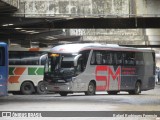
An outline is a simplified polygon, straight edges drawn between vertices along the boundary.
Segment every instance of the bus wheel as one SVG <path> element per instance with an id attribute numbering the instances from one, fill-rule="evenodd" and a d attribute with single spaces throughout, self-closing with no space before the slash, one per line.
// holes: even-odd
<path id="1" fill-rule="evenodd" d="M 136 95 L 140 94 L 141 92 L 141 83 L 140 82 L 136 82 L 135 87 L 136 88 L 132 91 L 129 91 L 129 94 Z"/>
<path id="2" fill-rule="evenodd" d="M 35 90 L 33 84 L 30 82 L 24 82 L 21 86 L 21 90 L 20 88 L 21 93 L 25 95 L 29 95 L 33 93 L 34 91 L 35 93 Z"/>
<path id="3" fill-rule="evenodd" d="M 85 95 L 95 95 L 95 89 L 96 91 L 95 84 L 92 82 L 90 82 L 88 86 L 88 91 L 85 92 Z"/>
<path id="4" fill-rule="evenodd" d="M 67 96 L 68 93 L 66 92 L 60 92 L 59 94 L 62 96 Z"/>
<path id="5" fill-rule="evenodd" d="M 117 91 L 108 91 L 106 92 L 110 95 L 115 95 L 119 92 Z"/>
<path id="6" fill-rule="evenodd" d="M 46 91 L 45 85 L 43 81 L 42 81 L 38 83 L 37 89 L 37 93 L 40 94 L 47 94 L 47 89 Z"/>

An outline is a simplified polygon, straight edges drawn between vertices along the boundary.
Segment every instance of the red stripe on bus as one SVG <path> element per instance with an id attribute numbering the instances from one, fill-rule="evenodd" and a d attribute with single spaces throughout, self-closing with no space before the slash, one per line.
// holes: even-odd
<path id="1" fill-rule="evenodd" d="M 30 48 L 29 51 L 39 51 L 41 49 L 39 48 Z"/>
<path id="2" fill-rule="evenodd" d="M 14 70 L 15 75 L 22 75 L 26 68 L 24 67 L 19 67 L 15 68 L 15 72 Z"/>
<path id="3" fill-rule="evenodd" d="M 10 76 L 8 80 L 10 83 L 19 83 L 19 81 L 18 81 L 20 76 Z"/>
<path id="4" fill-rule="evenodd" d="M 98 91 L 102 91 L 106 90 L 106 86 L 96 86 L 96 90 Z"/>

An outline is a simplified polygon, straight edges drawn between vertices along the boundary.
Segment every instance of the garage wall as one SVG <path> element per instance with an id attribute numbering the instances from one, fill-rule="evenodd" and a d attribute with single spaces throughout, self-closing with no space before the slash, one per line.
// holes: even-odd
<path id="1" fill-rule="evenodd" d="M 20 9 L 17 13 L 17 14 L 22 13 L 20 14 L 25 13 L 25 16 L 28 17 L 44 17 L 48 16 L 59 17 L 88 17 L 93 16 L 91 17 L 107 16 L 109 17 L 113 15 L 123 16 L 124 15 L 128 15 L 129 13 L 129 0 L 33 0 L 21 0 L 20 5 Z"/>
<path id="2" fill-rule="evenodd" d="M 85 41 L 100 42 L 114 44 L 112 43 L 123 45 L 127 44 L 126 45 L 138 44 L 145 45 L 145 41 L 146 37 L 144 34 L 145 34 L 143 30 L 144 29 L 71 29 L 70 31 L 70 35 L 73 36 L 82 36 L 82 40 Z"/>
<path id="3" fill-rule="evenodd" d="M 160 4 L 160 0 L 136 0 L 136 12 L 139 16 L 154 17 L 160 17 L 160 6 L 159 8 Z"/>

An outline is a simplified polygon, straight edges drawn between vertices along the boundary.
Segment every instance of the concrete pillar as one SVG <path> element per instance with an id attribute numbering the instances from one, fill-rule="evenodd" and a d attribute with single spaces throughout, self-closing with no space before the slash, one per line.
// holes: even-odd
<path id="1" fill-rule="evenodd" d="M 148 36 L 148 40 L 151 46 L 152 45 L 160 45 L 160 29 L 146 29 L 146 35 Z M 157 67 L 160 67 L 160 49 L 155 49 L 156 55 L 156 63 Z"/>
<path id="2" fill-rule="evenodd" d="M 151 46 L 152 45 L 160 45 L 160 29 L 146 29 L 146 35 L 148 36 L 148 40 Z"/>
<path id="3" fill-rule="evenodd" d="M 159 8 L 160 4 L 160 0 L 136 0 L 136 12 L 137 16 L 150 17 L 160 17 L 160 6 Z"/>

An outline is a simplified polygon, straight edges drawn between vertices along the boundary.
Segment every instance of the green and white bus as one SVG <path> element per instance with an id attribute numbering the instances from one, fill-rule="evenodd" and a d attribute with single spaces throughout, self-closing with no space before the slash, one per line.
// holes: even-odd
<path id="1" fill-rule="evenodd" d="M 13 48 L 9 48 L 9 70 L 8 87 L 8 91 L 16 94 L 17 93 L 25 94 L 26 95 L 36 93 L 43 94 L 46 92 L 38 87 L 42 84 L 41 83 L 42 79 L 43 81 L 44 68 L 44 64 L 46 57 L 46 52 L 50 49 L 48 48 L 27 48 L 11 47 Z"/>

